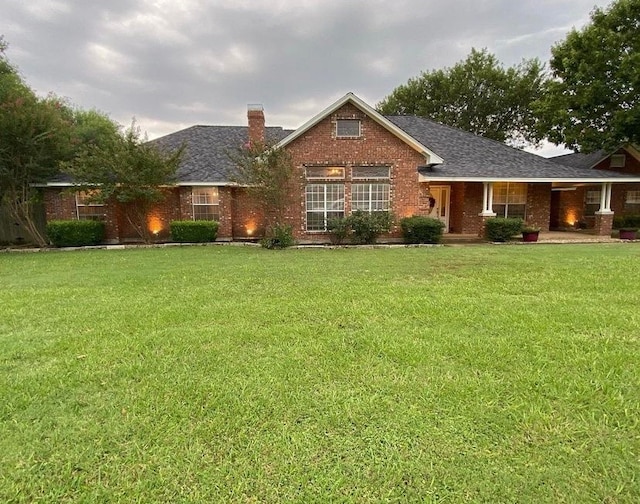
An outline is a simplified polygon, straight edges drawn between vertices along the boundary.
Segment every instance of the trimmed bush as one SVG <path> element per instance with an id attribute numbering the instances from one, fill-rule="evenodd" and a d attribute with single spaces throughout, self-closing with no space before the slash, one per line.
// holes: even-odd
<path id="1" fill-rule="evenodd" d="M 348 219 L 344 217 L 340 217 L 338 218 L 333 218 L 329 219 L 327 225 L 327 229 L 330 235 L 332 243 L 338 245 L 343 243 L 346 238 L 350 235 L 351 231 L 350 225 Z"/>
<path id="2" fill-rule="evenodd" d="M 523 220 L 518 218 L 491 218 L 486 221 L 486 236 L 490 241 L 497 242 L 505 242 L 509 240 L 514 236 L 520 234 L 523 227 Z"/>
<path id="3" fill-rule="evenodd" d="M 197 221 L 172 221 L 170 224 L 171 239 L 175 242 L 184 243 L 199 243 L 215 241 L 217 234 L 219 224 L 215 221 L 210 221 L 201 220 Z"/>
<path id="4" fill-rule="evenodd" d="M 400 224 L 405 242 L 414 244 L 423 243 L 429 243 L 433 244 L 441 242 L 443 231 L 445 226 L 443 222 L 438 219 L 421 216 L 414 216 L 401 219 Z"/>
<path id="5" fill-rule="evenodd" d="M 293 231 L 291 225 L 281 224 L 277 224 L 268 229 L 266 237 L 262 239 L 260 243 L 262 247 L 269 249 L 283 249 L 294 245 L 295 241 L 293 237 Z"/>
<path id="6" fill-rule="evenodd" d="M 628 215 L 624 216 L 621 228 L 626 229 L 640 229 L 640 215 L 635 214 L 633 215 Z"/>
<path id="7" fill-rule="evenodd" d="M 51 244 L 57 247 L 90 246 L 99 244 L 104 240 L 105 224 L 103 221 L 86 220 L 55 220 L 47 223 L 46 229 L 47 235 Z"/>
<path id="8" fill-rule="evenodd" d="M 351 230 L 352 240 L 358 244 L 371 244 L 375 243 L 379 235 L 389 231 L 393 223 L 393 218 L 390 212 L 382 211 L 369 213 L 359 210 L 354 212 L 346 218 L 347 224 Z"/>
<path id="9" fill-rule="evenodd" d="M 624 227 L 624 217 L 620 216 L 615 216 L 613 220 L 612 229 L 617 230 L 623 227 Z"/>

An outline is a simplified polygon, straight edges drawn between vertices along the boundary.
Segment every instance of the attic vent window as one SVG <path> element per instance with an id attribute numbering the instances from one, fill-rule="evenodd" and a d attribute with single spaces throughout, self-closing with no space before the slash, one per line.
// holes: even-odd
<path id="1" fill-rule="evenodd" d="M 361 121 L 357 119 L 338 119 L 336 122 L 336 138 L 357 138 L 361 136 Z"/>
<path id="2" fill-rule="evenodd" d="M 613 168 L 621 168 L 625 167 L 626 157 L 624 154 L 612 154 L 610 160 L 610 167 Z"/>

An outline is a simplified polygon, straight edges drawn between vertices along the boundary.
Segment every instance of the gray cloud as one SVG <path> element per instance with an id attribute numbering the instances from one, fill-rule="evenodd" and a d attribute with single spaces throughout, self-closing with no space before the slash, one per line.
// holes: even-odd
<path id="1" fill-rule="evenodd" d="M 374 105 L 397 86 L 423 71 L 452 65 L 467 55 L 472 47 L 486 47 L 508 66 L 534 56 L 546 62 L 552 43 L 563 39 L 570 27 L 584 25 L 595 0 L 542 0 L 518 2 L 507 0 L 429 0 L 398 0 L 394 2 L 375 0 L 182 0 L 111 0 L 107 2 L 68 0 L 4 0 L 0 8 L 11 61 L 18 66 L 28 83 L 40 93 L 55 92 L 84 108 L 98 108 L 125 125 L 135 116 L 152 138 L 192 124 L 244 124 L 246 103 L 264 103 L 268 124 L 295 128 L 349 90 Z M 604 7 L 609 1 L 600 0 L 594 3 Z"/>

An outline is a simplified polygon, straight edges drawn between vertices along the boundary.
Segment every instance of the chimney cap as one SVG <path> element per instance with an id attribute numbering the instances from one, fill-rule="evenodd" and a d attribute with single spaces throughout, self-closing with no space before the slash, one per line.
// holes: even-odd
<path id="1" fill-rule="evenodd" d="M 248 111 L 263 111 L 263 105 L 261 104 L 248 104 L 247 107 Z"/>

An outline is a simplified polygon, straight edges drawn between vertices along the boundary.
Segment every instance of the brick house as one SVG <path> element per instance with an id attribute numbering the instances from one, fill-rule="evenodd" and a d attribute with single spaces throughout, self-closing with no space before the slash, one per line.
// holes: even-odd
<path id="1" fill-rule="evenodd" d="M 214 219 L 219 221 L 218 240 L 252 239 L 264 233 L 264 218 L 248 192 L 230 180 L 234 165 L 229 154 L 250 141 L 266 141 L 289 151 L 296 172 L 291 186 L 291 201 L 285 218 L 300 242 L 326 242 L 329 238 L 326 228 L 328 218 L 349 215 L 353 210 L 390 211 L 398 218 L 414 215 L 428 215 L 444 221 L 446 233 L 482 234 L 486 219 L 496 216 L 519 217 L 543 230 L 573 225 L 586 215 L 598 234 L 610 234 L 614 212 L 629 210 L 640 189 L 640 165 L 637 151 L 624 148 L 625 164 L 619 168 L 621 151 L 592 165 L 567 156 L 549 160 L 479 136 L 414 116 L 383 116 L 350 92 L 295 130 L 266 126 L 262 106 L 248 106 L 248 126 L 194 126 L 152 141 L 159 146 L 170 149 L 186 143 L 186 150 L 175 187 L 166 187 L 167 199 L 149 214 L 148 227 L 160 240 L 167 239 L 170 220 Z M 73 185 L 67 181 L 53 181 L 43 189 L 47 219 L 102 218 L 107 224 L 107 242 L 119 242 L 135 239 L 135 234 L 124 218 L 122 208 L 114 204 L 90 205 L 81 194 L 71 192 Z M 400 236 L 398 227 L 382 239 L 397 240 Z"/>

